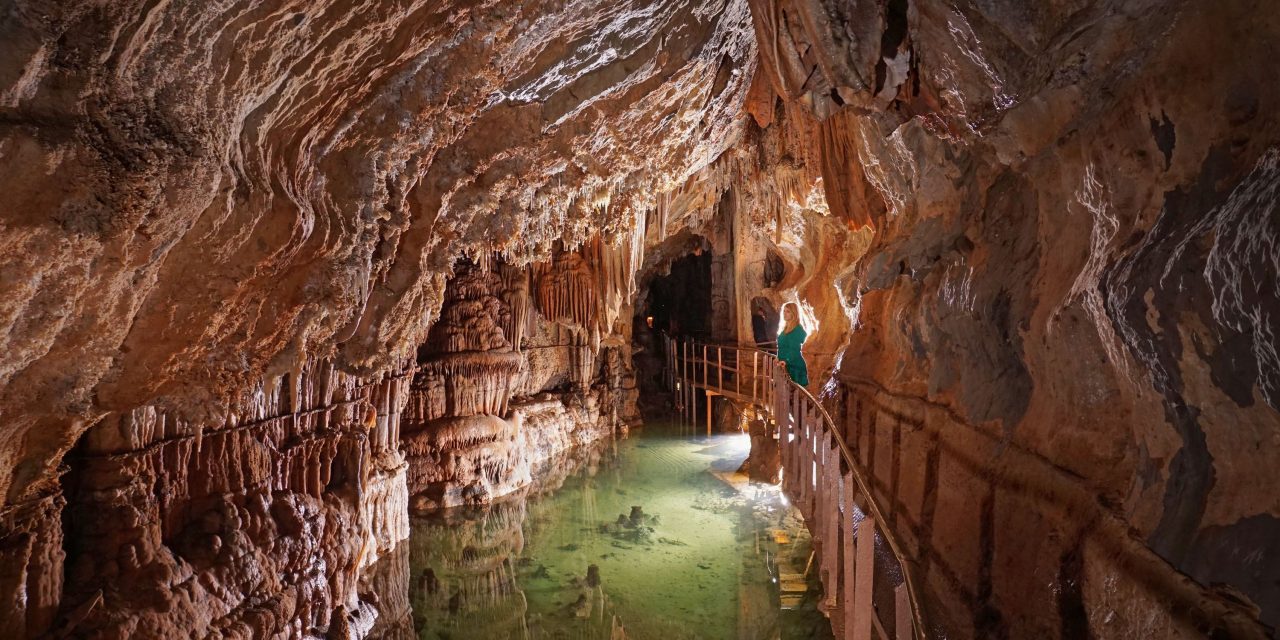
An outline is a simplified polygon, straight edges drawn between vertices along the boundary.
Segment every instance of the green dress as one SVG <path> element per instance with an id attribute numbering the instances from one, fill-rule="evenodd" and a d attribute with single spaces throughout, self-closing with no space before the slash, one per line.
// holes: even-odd
<path id="1" fill-rule="evenodd" d="M 780 334 L 777 341 L 779 359 L 785 363 L 787 371 L 793 381 L 803 386 L 808 386 L 807 367 L 801 352 L 801 347 L 808 336 L 803 326 L 798 324 L 791 331 Z"/>

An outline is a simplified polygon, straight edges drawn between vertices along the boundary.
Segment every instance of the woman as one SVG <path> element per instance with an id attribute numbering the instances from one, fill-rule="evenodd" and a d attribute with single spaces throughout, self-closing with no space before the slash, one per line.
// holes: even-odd
<path id="1" fill-rule="evenodd" d="M 798 306 L 794 303 L 785 303 L 783 309 L 784 327 L 778 337 L 778 357 L 781 365 L 785 367 L 791 379 L 798 384 L 808 386 L 807 367 L 800 350 L 808 334 L 799 321 Z"/>

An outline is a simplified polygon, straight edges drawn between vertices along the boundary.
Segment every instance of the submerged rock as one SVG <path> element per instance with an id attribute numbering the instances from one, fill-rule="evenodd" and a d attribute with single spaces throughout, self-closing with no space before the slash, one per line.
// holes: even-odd
<path id="1" fill-rule="evenodd" d="M 573 617 L 580 618 L 586 618 L 590 616 L 593 608 L 593 598 L 586 592 L 580 594 L 578 598 L 575 602 L 568 606 L 568 611 Z"/>

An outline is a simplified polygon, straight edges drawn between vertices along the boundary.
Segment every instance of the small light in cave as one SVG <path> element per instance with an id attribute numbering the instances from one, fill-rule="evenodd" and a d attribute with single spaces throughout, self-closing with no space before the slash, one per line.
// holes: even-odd
<path id="1" fill-rule="evenodd" d="M 647 316 L 645 320 L 646 324 L 648 328 L 652 329 L 654 325 L 654 317 L 652 316 Z"/>

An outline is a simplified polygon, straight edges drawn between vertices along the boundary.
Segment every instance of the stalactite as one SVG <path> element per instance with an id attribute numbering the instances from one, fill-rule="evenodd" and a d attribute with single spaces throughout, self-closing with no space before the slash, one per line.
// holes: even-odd
<path id="1" fill-rule="evenodd" d="M 524 336 L 532 323 L 529 293 L 530 268 L 501 264 L 499 267 L 499 274 L 502 280 L 501 298 L 506 306 L 501 315 L 501 323 L 504 334 L 515 352 L 521 351 Z"/>
<path id="2" fill-rule="evenodd" d="M 539 311 L 549 320 L 568 323 L 584 328 L 594 327 L 605 333 L 611 332 L 621 310 L 629 301 L 635 289 L 634 276 L 643 257 L 645 227 L 642 215 L 637 214 L 627 236 L 616 243 L 610 243 L 598 234 L 575 250 L 558 250 L 551 260 L 534 265 L 535 303 Z"/>
<path id="3" fill-rule="evenodd" d="M 584 279 L 589 279 L 589 272 L 581 266 L 582 258 L 575 252 L 561 250 L 556 252 L 549 262 L 538 263 L 534 266 L 535 300 L 538 311 L 550 321 L 581 322 L 585 319 L 575 317 L 569 301 L 575 297 L 577 289 L 590 287 L 589 283 L 583 284 Z"/>
<path id="4" fill-rule="evenodd" d="M 396 441 L 412 368 L 407 362 L 400 373 L 369 378 L 352 377 L 323 360 L 304 362 L 287 374 L 261 381 L 215 425 L 186 419 L 151 406 L 109 416 L 90 429 L 75 463 L 76 473 L 93 478 L 102 489 L 78 494 L 67 508 L 80 515 L 71 545 L 93 544 L 95 557 L 121 559 L 105 564 L 88 557 L 70 569 L 66 595 L 75 602 L 104 582 L 127 578 L 144 569 L 168 581 L 195 571 L 200 587 L 238 591 L 245 586 L 220 582 L 242 570 L 206 573 L 213 559 L 209 545 L 240 545 L 230 564 L 252 561 L 258 569 L 294 563 L 286 551 L 299 545 L 325 555 L 331 571 L 369 566 L 408 535 L 407 510 L 403 463 Z M 116 624 L 158 624 L 145 616 L 130 594 L 110 595 L 79 623 L 85 628 L 110 628 Z M 276 527 L 275 518 L 339 522 L 352 539 L 328 541 L 305 539 L 302 529 Z M 199 625 L 217 626 L 219 619 L 238 620 L 235 599 L 222 611 L 199 599 L 201 611 L 181 613 Z M 327 581 L 313 596 L 328 616 L 333 601 L 346 601 L 356 580 Z M 191 606 L 187 599 L 173 599 L 164 609 Z M 289 545 L 275 546 L 276 538 L 289 538 Z"/>

